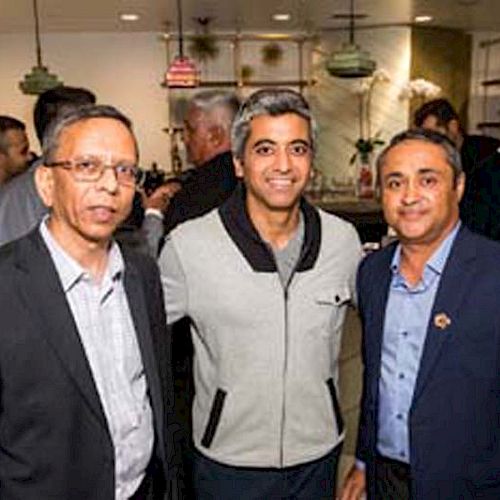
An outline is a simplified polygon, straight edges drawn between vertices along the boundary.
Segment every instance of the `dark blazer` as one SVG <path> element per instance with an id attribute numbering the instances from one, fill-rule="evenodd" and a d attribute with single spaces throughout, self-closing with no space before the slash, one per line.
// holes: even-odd
<path id="1" fill-rule="evenodd" d="M 37 228 L 26 236 L 0 249 L 0 496 L 3 500 L 114 500 L 114 450 L 106 419 L 76 327 L 52 260 Z M 169 487 L 172 479 L 169 463 L 172 459 L 168 425 L 172 404 L 169 338 L 167 334 L 162 292 L 156 265 L 152 259 L 124 250 L 125 268 L 124 283 L 143 361 L 154 419 L 155 439 L 152 468 L 157 488 L 155 498 L 163 498 L 159 490 Z"/>
<path id="2" fill-rule="evenodd" d="M 500 240 L 500 153 L 497 152 L 488 158 L 483 162 L 467 177 L 466 188 L 461 204 L 461 217 L 464 222 L 470 229 L 491 239 Z"/>
<path id="3" fill-rule="evenodd" d="M 221 205 L 231 195 L 237 184 L 237 180 L 234 169 L 231 152 L 227 151 L 216 156 L 201 166 L 193 168 L 186 180 L 182 182 L 181 188 L 173 197 L 164 215 L 164 234 L 168 234 L 173 229 L 182 222 L 198 217 Z"/>
<path id="4" fill-rule="evenodd" d="M 463 227 L 457 236 L 444 270 L 432 310 L 409 417 L 412 485 L 412 500 L 433 500 L 500 499 L 500 245 L 474 233 Z M 364 386 L 357 449 L 357 456 L 367 464 L 367 485 L 370 498 L 374 498 L 374 457 L 376 450 L 378 410 L 378 391 L 384 318 L 391 276 L 390 265 L 395 248 L 394 244 L 367 257 L 361 264 L 358 275 L 359 304 L 363 327 Z M 435 325 L 434 317 L 444 312 L 452 322 L 442 329 Z"/>

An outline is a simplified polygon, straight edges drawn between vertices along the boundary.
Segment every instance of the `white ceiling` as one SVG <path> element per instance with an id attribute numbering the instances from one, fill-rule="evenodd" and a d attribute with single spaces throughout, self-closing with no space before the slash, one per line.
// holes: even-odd
<path id="1" fill-rule="evenodd" d="M 185 31 L 196 29 L 198 17 L 212 17 L 211 28 L 216 31 L 267 31 L 278 32 L 302 30 L 318 32 L 346 27 L 346 21 L 332 19 L 333 14 L 349 12 L 350 0 L 182 0 L 184 24 Z M 55 31 L 155 31 L 162 32 L 166 30 L 176 31 L 177 19 L 176 0 L 38 0 L 42 32 Z M 411 24 L 415 15 L 430 15 L 435 18 L 428 26 L 442 26 L 473 31 L 500 31 L 500 0 L 355 0 L 355 11 L 369 16 L 358 22 L 358 26 Z M 32 0 L 0 0 L 0 33 L 12 33 L 34 30 Z M 142 17 L 136 23 L 125 23 L 119 20 L 119 13 L 137 12 Z M 290 22 L 280 23 L 271 20 L 271 15 L 277 12 L 289 12 L 292 17 Z"/>

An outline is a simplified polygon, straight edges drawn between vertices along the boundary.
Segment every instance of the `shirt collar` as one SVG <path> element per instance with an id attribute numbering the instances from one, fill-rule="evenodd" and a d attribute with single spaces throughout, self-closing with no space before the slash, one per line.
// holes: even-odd
<path id="1" fill-rule="evenodd" d="M 451 248 L 461 226 L 461 221 L 458 221 L 452 230 L 443 241 L 426 263 L 424 273 L 428 270 L 433 272 L 436 274 L 441 275 L 451 250 Z M 400 268 L 401 252 L 401 245 L 398 244 L 394 253 L 390 267 L 394 278 L 397 276 L 402 279 L 403 279 L 399 272 Z"/>
<path id="2" fill-rule="evenodd" d="M 65 294 L 77 283 L 83 279 L 88 279 L 90 276 L 88 270 L 83 267 L 72 257 L 67 253 L 51 234 L 47 226 L 48 215 L 43 218 L 39 228 L 43 240 L 46 245 L 53 260 L 62 284 Z M 103 283 L 108 280 L 113 281 L 121 279 L 125 267 L 123 257 L 118 244 L 113 240 L 109 252 L 107 266 L 103 278 Z"/>

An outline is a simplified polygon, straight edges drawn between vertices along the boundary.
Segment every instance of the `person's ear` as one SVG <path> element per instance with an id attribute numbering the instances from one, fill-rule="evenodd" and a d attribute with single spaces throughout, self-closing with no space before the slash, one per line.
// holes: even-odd
<path id="1" fill-rule="evenodd" d="M 214 125 L 210 127 L 208 136 L 210 141 L 213 145 L 215 147 L 217 147 L 221 145 L 224 139 L 225 135 L 224 136 L 224 131 L 221 126 L 217 125 Z"/>
<path id="2" fill-rule="evenodd" d="M 244 173 L 243 162 L 235 157 L 234 155 L 233 158 L 233 164 L 235 169 L 235 173 L 237 177 L 242 178 L 244 177 Z"/>
<path id="3" fill-rule="evenodd" d="M 54 170 L 55 169 L 41 165 L 36 168 L 34 177 L 35 179 L 35 185 L 38 193 L 44 204 L 45 205 L 50 208 L 53 204 L 54 194 L 55 190 Z"/>
<path id="4" fill-rule="evenodd" d="M 456 187 L 458 202 L 460 202 L 463 196 L 465 187 L 466 174 L 463 172 L 461 172 L 456 179 Z"/>
<path id="5" fill-rule="evenodd" d="M 456 119 L 451 119 L 447 124 L 447 128 L 449 137 L 455 142 L 460 133 L 460 125 L 458 120 Z"/>

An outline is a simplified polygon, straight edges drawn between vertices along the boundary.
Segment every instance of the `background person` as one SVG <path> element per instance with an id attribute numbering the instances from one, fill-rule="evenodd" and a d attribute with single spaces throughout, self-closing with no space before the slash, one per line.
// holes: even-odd
<path id="1" fill-rule="evenodd" d="M 39 163 L 35 161 L 27 171 L 13 179 L 7 184 L 0 187 L 0 245 L 16 239 L 24 235 L 37 226 L 47 211 L 35 188 L 34 173 Z M 38 141 L 42 144 L 43 136 L 48 126 L 61 110 L 95 103 L 95 95 L 87 89 L 61 86 L 46 91 L 39 96 L 34 109 L 34 123 Z"/>
<path id="2" fill-rule="evenodd" d="M 29 148 L 29 142 L 26 133 L 24 123 L 12 117 L 2 115 L 0 118 L 0 186 L 8 183 L 11 179 L 25 171 L 28 167 L 31 156 Z"/>

